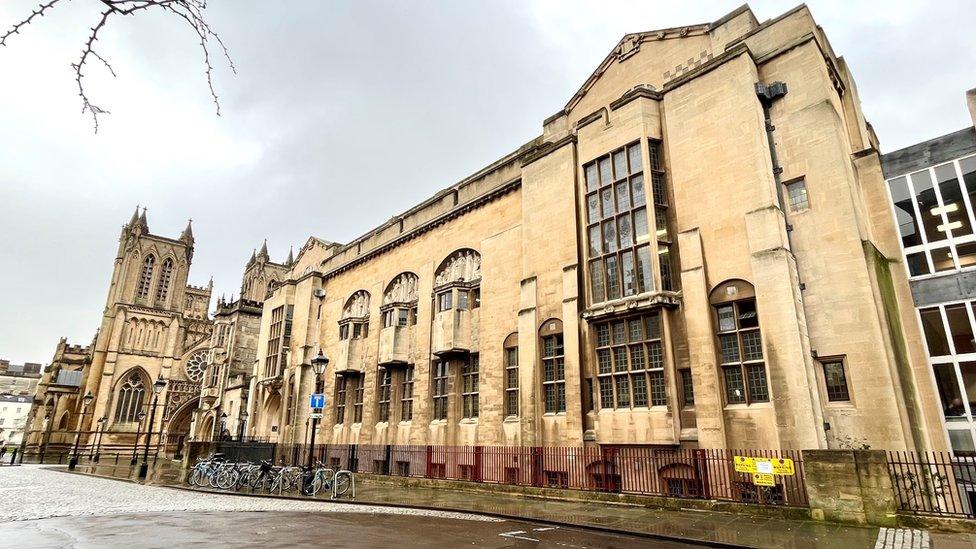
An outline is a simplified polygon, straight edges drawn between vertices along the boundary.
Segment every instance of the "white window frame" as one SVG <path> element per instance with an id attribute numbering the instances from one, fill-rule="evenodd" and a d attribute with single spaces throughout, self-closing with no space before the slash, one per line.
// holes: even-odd
<path id="1" fill-rule="evenodd" d="M 960 268 L 957 246 L 969 243 L 976 243 L 976 215 L 969 197 L 969 191 L 964 180 L 960 162 L 970 158 L 976 158 L 976 155 L 967 155 L 923 169 L 897 175 L 886 180 L 886 190 L 892 215 L 897 219 L 897 213 L 890 187 L 892 181 L 904 177 L 907 185 L 918 225 L 917 229 L 923 243 L 905 248 L 900 231 L 896 224 L 899 246 L 902 252 L 906 274 L 912 280 L 922 280 L 959 272 L 976 270 L 976 264 Z M 948 164 L 952 165 L 956 173 L 971 226 L 975 230 L 973 234 L 960 237 L 954 237 L 950 235 L 934 244 L 929 242 L 925 229 L 921 211 L 918 204 L 913 181 L 911 176 L 923 172 L 928 172 L 933 183 L 933 187 L 940 209 L 945 207 L 934 169 Z M 936 272 L 932 255 L 933 250 L 949 248 L 953 261 L 953 269 Z M 908 265 L 907 256 L 924 252 L 930 274 L 912 275 Z M 944 210 L 941 214 L 944 224 L 948 224 Z"/>

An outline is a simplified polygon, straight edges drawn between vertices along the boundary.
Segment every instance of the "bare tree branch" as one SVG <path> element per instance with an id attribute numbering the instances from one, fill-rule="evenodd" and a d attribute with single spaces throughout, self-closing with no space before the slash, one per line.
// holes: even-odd
<path id="1" fill-rule="evenodd" d="M 17 23 L 8 31 L 1 36 L 0 37 L 0 46 L 6 46 L 7 39 L 13 35 L 19 33 L 19 29 L 23 26 L 30 24 L 35 17 L 43 16 L 46 11 L 54 7 L 54 5 L 60 2 L 62 0 L 52 0 L 47 3 L 41 3 L 36 9 L 32 11 L 31 15 Z"/>
<path id="2" fill-rule="evenodd" d="M 213 74 L 214 68 L 211 62 L 209 43 L 211 39 L 218 44 L 231 70 L 236 74 L 236 68 L 223 41 L 206 21 L 203 14 L 207 6 L 207 0 L 95 0 L 105 8 L 100 14 L 100 18 L 95 26 L 91 28 L 78 62 L 71 64 L 82 103 L 82 113 L 89 112 L 92 117 L 95 134 L 99 130 L 98 116 L 110 112 L 92 102 L 85 87 L 83 72 L 90 57 L 97 59 L 115 78 L 116 74 L 112 65 L 95 48 L 95 44 L 99 37 L 99 32 L 104 28 L 111 17 L 115 15 L 132 15 L 154 8 L 174 15 L 184 20 L 196 34 L 203 53 L 203 60 L 208 87 L 214 102 L 217 116 L 221 116 L 218 96 L 213 85 Z M 20 28 L 31 23 L 35 17 L 42 16 L 56 4 L 63 0 L 51 0 L 46 3 L 42 3 L 26 18 L 17 23 L 8 31 L 0 37 L 0 46 L 5 46 L 7 38 L 19 32 Z"/>

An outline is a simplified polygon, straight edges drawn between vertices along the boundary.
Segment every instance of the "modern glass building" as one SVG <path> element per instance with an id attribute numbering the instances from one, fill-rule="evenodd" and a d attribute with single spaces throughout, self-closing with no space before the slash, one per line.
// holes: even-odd
<path id="1" fill-rule="evenodd" d="M 976 203 L 976 127 L 965 129 L 883 155 L 882 164 L 901 238 L 901 244 L 920 323 L 923 331 L 933 381 L 937 389 L 949 443 L 954 452 L 976 452 L 976 239 L 974 207 Z M 976 124 L 976 89 L 967 93 Z"/>

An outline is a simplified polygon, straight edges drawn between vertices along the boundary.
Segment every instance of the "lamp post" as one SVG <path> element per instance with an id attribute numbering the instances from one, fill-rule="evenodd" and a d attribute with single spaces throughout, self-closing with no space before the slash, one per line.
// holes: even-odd
<path id="1" fill-rule="evenodd" d="M 137 430 L 135 440 L 133 446 L 133 452 L 132 457 L 130 461 L 130 465 L 134 466 L 138 462 L 137 457 L 138 447 L 139 441 L 141 434 L 142 423 L 146 415 L 144 411 L 140 410 L 137 415 L 138 424 L 137 425 Z"/>
<path id="2" fill-rule="evenodd" d="M 98 420 L 98 429 L 96 437 L 96 445 L 93 458 L 93 463 L 98 463 L 100 458 L 100 445 L 101 441 L 108 419 L 106 416 L 104 416 Z"/>
<path id="3" fill-rule="evenodd" d="M 315 382 L 315 393 L 319 393 L 321 390 L 322 377 L 326 370 L 329 360 L 320 349 L 317 355 L 311 360 L 312 368 L 316 375 Z M 317 423 L 317 418 L 313 417 L 311 420 L 311 432 L 307 460 L 307 473 L 305 476 L 306 484 L 310 482 L 313 478 L 312 469 L 314 458 L 314 446 Z M 308 493 L 311 491 L 306 489 L 305 492 Z"/>
<path id="4" fill-rule="evenodd" d="M 225 438 L 227 416 L 226 412 L 222 412 L 220 416 L 220 423 L 219 440 L 224 440 Z"/>
<path id="5" fill-rule="evenodd" d="M 86 412 L 87 407 L 92 401 L 95 398 L 89 390 L 82 399 L 82 412 L 77 427 L 72 456 L 69 460 L 69 470 L 75 470 L 79 458 L 78 454 L 80 437 L 80 431 Z"/>
<path id="6" fill-rule="evenodd" d="M 144 480 L 147 476 L 148 470 L 148 457 L 149 447 L 151 442 L 155 416 L 158 403 L 158 399 L 159 395 L 165 387 L 168 382 L 160 375 L 154 383 L 152 388 L 154 394 L 147 429 L 147 439 L 144 451 L 143 460 L 139 470 L 139 478 Z"/>
<path id="7" fill-rule="evenodd" d="M 243 442 L 244 435 L 246 427 L 246 423 L 248 416 L 248 412 L 241 407 L 241 411 L 239 415 L 239 427 L 238 442 Z"/>

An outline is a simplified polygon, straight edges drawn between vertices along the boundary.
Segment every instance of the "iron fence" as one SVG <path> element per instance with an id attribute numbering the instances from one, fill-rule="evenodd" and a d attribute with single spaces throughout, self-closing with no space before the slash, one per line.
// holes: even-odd
<path id="1" fill-rule="evenodd" d="M 326 444 L 313 447 L 313 459 L 330 467 L 370 474 L 602 492 L 720 500 L 768 505 L 808 506 L 800 451 L 774 451 L 718 449 L 683 449 L 643 446 L 555 447 L 382 445 L 356 445 Z M 216 443 L 215 450 L 222 452 L 230 459 L 268 460 L 280 465 L 304 465 L 308 458 L 308 446 L 303 444 L 239 443 Z M 795 475 L 776 476 L 773 486 L 756 486 L 750 473 L 736 472 L 734 464 L 734 456 L 793 460 Z"/>
<path id="2" fill-rule="evenodd" d="M 921 515 L 952 516 L 971 518 L 976 518 L 976 455 L 952 454 L 948 452 L 922 452 L 890 451 L 887 457 L 889 470 L 900 511 Z"/>

